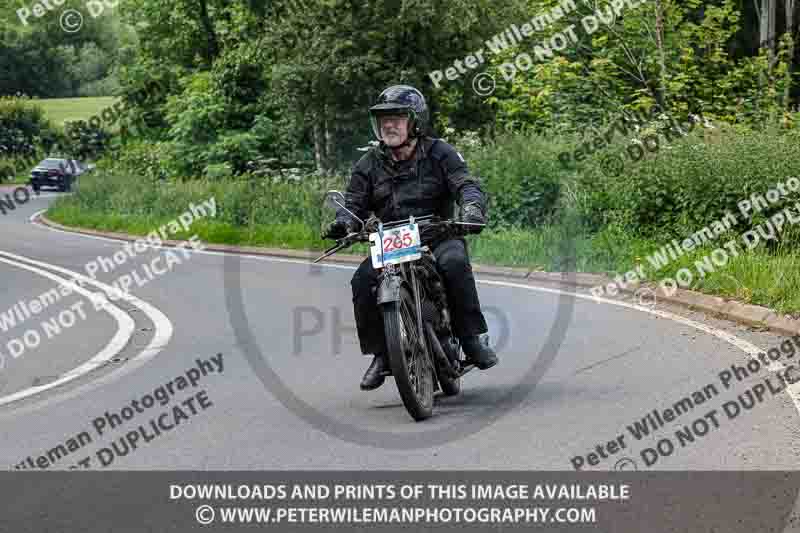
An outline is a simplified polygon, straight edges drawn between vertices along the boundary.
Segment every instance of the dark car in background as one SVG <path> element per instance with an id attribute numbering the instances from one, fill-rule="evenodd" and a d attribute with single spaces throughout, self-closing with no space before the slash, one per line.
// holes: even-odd
<path id="1" fill-rule="evenodd" d="M 65 192 L 70 191 L 75 180 L 80 176 L 92 170 L 94 165 L 87 165 L 77 160 L 72 159 L 52 158 L 47 158 L 39 163 L 31 172 L 31 177 L 29 182 L 34 191 L 37 192 L 43 187 L 55 187 L 59 190 Z"/>

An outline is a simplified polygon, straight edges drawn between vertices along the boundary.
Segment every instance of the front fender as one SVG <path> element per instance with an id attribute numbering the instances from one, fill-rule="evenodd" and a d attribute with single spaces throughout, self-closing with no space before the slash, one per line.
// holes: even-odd
<path id="1" fill-rule="evenodd" d="M 391 275 L 383 278 L 380 283 L 377 293 L 377 301 L 378 305 L 390 302 L 400 302 L 400 288 L 403 282 L 400 276 Z"/>

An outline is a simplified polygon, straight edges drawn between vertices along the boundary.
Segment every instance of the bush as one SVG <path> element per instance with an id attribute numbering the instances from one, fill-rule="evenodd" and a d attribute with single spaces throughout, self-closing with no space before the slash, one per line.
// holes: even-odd
<path id="1" fill-rule="evenodd" d="M 129 176 L 140 181 L 150 182 L 165 176 L 162 167 L 162 162 L 165 148 L 164 143 L 157 143 L 146 141 L 134 141 L 123 146 L 104 161 L 108 167 L 116 169 L 120 174 Z"/>
<path id="2" fill-rule="evenodd" d="M 203 175 L 207 167 L 228 164 L 234 176 L 246 173 L 248 163 L 262 156 L 278 155 L 287 143 L 281 137 L 281 127 L 267 115 L 258 110 L 258 106 L 254 104 L 240 108 L 232 104 L 228 96 L 211 73 L 200 73 L 181 80 L 183 86 L 181 94 L 170 97 L 165 107 L 166 117 L 171 125 L 167 135 L 171 143 L 166 165 L 185 178 Z"/>
<path id="3" fill-rule="evenodd" d="M 605 245 L 617 239 L 635 238 L 650 242 L 667 242 L 671 238 L 684 238 L 731 212 L 740 220 L 735 229 L 741 233 L 799 198 L 796 194 L 750 220 L 743 220 L 736 203 L 754 193 L 763 195 L 781 181 L 800 174 L 800 132 L 781 130 L 755 133 L 717 124 L 713 130 L 698 128 L 687 137 L 676 140 L 638 162 L 628 162 L 617 175 L 600 163 L 607 156 L 623 154 L 626 146 L 619 143 L 580 162 L 577 170 L 565 170 L 558 158 L 560 152 L 575 148 L 574 139 L 529 135 L 506 136 L 485 145 L 471 138 L 452 139 L 452 144 L 462 151 L 473 172 L 481 177 L 490 200 L 490 229 L 533 229 L 547 224 L 568 226 L 573 233 L 594 233 L 599 262 L 607 263 L 616 253 Z M 208 164 L 203 175 L 197 176 L 200 189 L 217 191 L 224 200 L 220 215 L 231 224 L 246 227 L 252 224 L 296 223 L 316 231 L 323 217 L 320 207 L 324 190 L 345 188 L 347 176 L 323 177 L 306 172 L 296 180 L 249 174 L 235 176 L 229 163 Z M 127 145 L 114 159 L 115 168 L 130 181 L 143 182 L 142 187 L 153 189 L 152 180 L 161 176 L 163 155 L 171 143 L 141 143 Z M 137 206 L 148 213 L 148 202 L 164 202 L 149 196 L 150 190 L 131 195 L 119 192 L 120 209 Z M 787 230 L 783 239 L 799 238 L 800 228 L 795 232 Z"/>
<path id="4" fill-rule="evenodd" d="M 8 160 L 4 160 L 0 159 L 0 183 L 4 182 L 2 181 L 13 179 L 17 174 L 16 167 L 13 162 Z"/>
<path id="5" fill-rule="evenodd" d="M 60 139 L 58 134 L 46 118 L 42 108 L 26 97 L 6 97 L 0 96 L 0 156 L 9 157 L 30 156 L 41 149 L 50 150 Z"/>
<path id="6" fill-rule="evenodd" d="M 582 214 L 597 229 L 613 224 L 628 228 L 642 237 L 668 237 L 680 238 L 696 231 L 731 212 L 741 221 L 736 230 L 743 231 L 799 198 L 794 195 L 750 221 L 743 220 L 736 203 L 755 193 L 761 195 L 790 177 L 800 177 L 800 140 L 796 130 L 788 132 L 778 130 L 757 132 L 716 124 L 716 130 L 699 130 L 682 139 L 673 141 L 668 147 L 663 144 L 658 152 L 635 163 L 626 157 L 624 169 L 616 176 L 601 160 L 615 150 L 618 155 L 625 147 L 616 146 L 582 162 L 577 169 L 582 194 L 578 206 Z"/>
<path id="7" fill-rule="evenodd" d="M 562 147 L 560 142 L 554 142 L 544 137 L 532 135 L 505 135 L 487 144 L 469 148 L 465 154 L 473 172 L 481 178 L 490 199 L 490 228 L 532 228 L 544 222 L 555 213 L 566 173 L 556 157 Z"/>
<path id="8" fill-rule="evenodd" d="M 67 140 L 66 142 L 68 151 L 78 158 L 83 160 L 90 159 L 95 159 L 101 156 L 105 152 L 109 145 L 111 138 L 111 134 L 106 130 L 101 127 L 92 126 L 83 122 L 73 122 L 67 121 L 64 125 L 64 135 Z"/>
<path id="9" fill-rule="evenodd" d="M 26 177 L 31 169 L 45 157 L 42 152 L 36 152 L 27 156 L 7 157 L 0 157 L 0 182 L 8 180 L 13 180 L 17 178 Z"/>
<path id="10" fill-rule="evenodd" d="M 32 167 L 53 150 L 61 152 L 69 146 L 66 137 L 52 126 L 46 118 L 43 109 L 28 97 L 0 97 L 0 182 L 26 175 Z"/>

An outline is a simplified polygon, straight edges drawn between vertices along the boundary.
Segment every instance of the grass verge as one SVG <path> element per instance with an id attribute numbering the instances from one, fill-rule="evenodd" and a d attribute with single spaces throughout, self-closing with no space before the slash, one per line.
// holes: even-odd
<path id="1" fill-rule="evenodd" d="M 0 185 L 27 185 L 30 179 L 30 174 L 21 173 L 13 177 L 4 181 L 0 182 Z"/>
<path id="2" fill-rule="evenodd" d="M 196 233 L 203 242 L 320 251 L 332 244 L 319 237 L 322 224 L 332 216 L 322 210 L 320 198 L 327 185 L 246 185 L 231 183 L 193 181 L 185 184 L 156 185 L 100 172 L 83 180 L 74 195 L 57 200 L 47 214 L 52 220 L 70 226 L 143 235 L 173 220 L 193 203 L 199 203 L 214 196 L 218 211 L 215 220 L 202 219 L 194 222 L 190 233 L 176 234 L 172 238 L 187 239 Z M 741 253 L 720 267 L 700 275 L 696 264 L 715 249 L 709 245 L 697 249 L 659 269 L 651 268 L 644 259 L 664 243 L 638 238 L 621 231 L 590 234 L 574 229 L 580 225 L 567 222 L 541 226 L 533 230 L 486 230 L 481 235 L 468 237 L 473 262 L 487 265 L 514 266 L 543 271 L 574 271 L 617 275 L 642 265 L 647 279 L 654 282 L 675 277 L 682 268 L 693 273 L 693 279 L 685 288 L 772 308 L 781 313 L 800 315 L 800 253 L 788 246 L 758 247 L 751 251 L 740 245 Z M 361 245 L 349 251 L 366 255 L 368 247 Z"/>

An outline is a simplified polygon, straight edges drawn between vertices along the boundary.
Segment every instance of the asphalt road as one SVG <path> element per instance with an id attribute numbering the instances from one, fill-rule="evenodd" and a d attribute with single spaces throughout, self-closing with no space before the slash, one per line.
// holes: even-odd
<path id="1" fill-rule="evenodd" d="M 92 469 L 399 469 L 519 469 L 569 470 L 580 461 L 585 469 L 715 470 L 720 469 L 773 470 L 794 469 L 798 463 L 798 407 L 789 392 L 767 393 L 750 409 L 730 419 L 721 406 L 768 378 L 777 387 L 780 378 L 763 369 L 725 390 L 718 374 L 734 365 L 747 365 L 750 351 L 779 345 L 781 337 L 663 304 L 641 306 L 627 300 L 598 302 L 569 287 L 538 287 L 520 282 L 479 276 L 479 292 L 502 361 L 495 369 L 466 376 L 462 396 L 438 400 L 433 419 L 415 424 L 403 408 L 391 377 L 377 392 L 361 393 L 357 385 L 369 360 L 359 355 L 350 299 L 351 267 L 332 265 L 316 270 L 299 261 L 174 252 L 181 261 L 105 309 L 95 309 L 88 295 L 104 292 L 104 285 L 83 283 L 85 294 L 69 293 L 13 327 L 0 328 L 0 425 L 0 456 L 10 470 L 44 456 L 50 470 L 89 464 Z M 30 302 L 86 268 L 87 263 L 123 250 L 121 243 L 51 230 L 29 221 L 31 215 L 45 208 L 53 197 L 42 196 L 0 218 L 0 317 L 20 301 Z M 133 271 L 142 273 L 164 249 L 150 249 L 108 272 L 98 272 L 97 281 L 107 284 Z M 638 441 L 629 427 L 656 409 L 664 419 L 667 409 L 678 409 L 674 419 Z M 641 451 L 666 438 L 676 449 L 648 467 Z M 40 342 L 14 357 L 7 344 L 38 331 Z M 46 333 L 42 324 L 56 318 L 63 331 Z M 138 433 L 135 450 L 124 444 L 128 432 Z M 694 398 L 690 408 L 672 407 L 686 397 Z M 139 411 L 122 409 L 136 399 Z M 62 444 L 67 453 L 50 451 Z"/>

